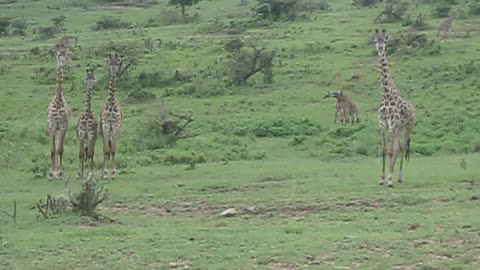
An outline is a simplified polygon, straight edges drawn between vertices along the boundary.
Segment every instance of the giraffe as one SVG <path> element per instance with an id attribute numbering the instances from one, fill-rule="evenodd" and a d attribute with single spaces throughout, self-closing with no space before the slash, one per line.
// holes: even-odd
<path id="1" fill-rule="evenodd" d="M 389 38 L 384 29 L 380 34 L 377 28 L 371 39 L 375 42 L 376 49 L 378 54 L 380 71 L 380 79 L 383 91 L 383 101 L 378 111 L 379 115 L 379 124 L 382 141 L 382 173 L 379 183 L 381 185 L 386 184 L 390 187 L 394 186 L 392 181 L 395 165 L 398 156 L 400 153 L 400 166 L 398 182 L 402 182 L 403 159 L 409 160 L 410 148 L 410 136 L 415 126 L 416 116 L 416 112 L 414 106 L 408 101 L 401 97 L 395 86 L 392 78 L 390 74 L 386 54 L 386 44 Z M 388 152 L 390 159 L 389 174 L 385 180 L 385 159 Z M 390 137 L 390 145 L 387 144 L 387 137 Z"/>
<path id="2" fill-rule="evenodd" d="M 50 138 L 51 150 L 51 167 L 49 175 L 50 180 L 63 178 L 63 169 L 62 162 L 64 147 L 64 142 L 70 114 L 70 110 L 63 94 L 63 74 L 64 66 L 69 62 L 68 49 L 57 44 L 56 51 L 57 70 L 56 87 L 56 92 L 47 108 L 47 132 Z"/>
<path id="3" fill-rule="evenodd" d="M 324 99 L 329 97 L 333 97 L 337 99 L 335 115 L 334 123 L 335 121 L 336 123 L 339 113 L 341 118 L 341 123 L 344 124 L 350 122 L 352 125 L 360 122 L 359 115 L 358 106 L 346 95 L 341 90 L 336 92 L 328 92 L 324 97 Z"/>
<path id="4" fill-rule="evenodd" d="M 453 24 L 453 22 L 456 18 L 458 13 L 458 11 L 454 11 L 451 15 L 440 24 L 438 28 L 437 39 L 438 39 L 441 32 L 443 31 L 444 33 L 443 37 L 445 38 L 448 31 L 450 31 Z"/>
<path id="5" fill-rule="evenodd" d="M 93 87 L 96 79 L 94 75 L 93 69 L 86 69 L 86 97 L 84 109 L 78 120 L 77 125 L 77 136 L 79 143 L 79 163 L 78 178 L 82 178 L 84 171 L 84 164 L 86 163 L 89 168 L 89 172 L 87 176 L 88 180 L 93 177 L 93 173 L 94 165 L 93 160 L 95 144 L 97 137 L 97 122 L 92 111 L 91 106 L 91 99 Z"/>
<path id="6" fill-rule="evenodd" d="M 121 126 L 123 117 L 121 108 L 115 97 L 116 80 L 123 62 L 123 58 L 116 53 L 115 55 L 108 55 L 107 62 L 110 67 L 110 72 L 109 91 L 105 106 L 104 107 L 100 117 L 101 129 L 101 134 L 103 138 L 104 166 L 102 175 L 102 179 L 108 179 L 108 170 L 107 168 L 109 161 L 111 165 L 111 180 L 115 179 L 116 175 L 115 158 L 118 138 L 120 134 Z"/>

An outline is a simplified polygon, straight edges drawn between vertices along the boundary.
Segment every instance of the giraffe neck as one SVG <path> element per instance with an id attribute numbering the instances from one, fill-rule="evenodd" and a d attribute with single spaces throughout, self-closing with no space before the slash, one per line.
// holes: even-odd
<path id="1" fill-rule="evenodd" d="M 390 98 L 396 91 L 393 81 L 390 74 L 389 67 L 386 55 L 386 50 L 385 48 L 382 50 L 378 50 L 379 64 L 381 79 L 382 86 L 384 99 L 386 98 Z"/>
<path id="2" fill-rule="evenodd" d="M 109 86 L 108 103 L 111 104 L 115 103 L 115 99 L 116 83 L 116 75 L 112 74 L 111 73 L 110 79 Z"/>
<path id="3" fill-rule="evenodd" d="M 91 86 L 87 86 L 86 97 L 85 103 L 84 112 L 89 113 L 91 113 L 91 102 L 92 88 Z"/>
<path id="4" fill-rule="evenodd" d="M 56 88 L 56 95 L 57 101 L 61 101 L 63 98 L 63 67 L 57 66 L 57 71 Z"/>

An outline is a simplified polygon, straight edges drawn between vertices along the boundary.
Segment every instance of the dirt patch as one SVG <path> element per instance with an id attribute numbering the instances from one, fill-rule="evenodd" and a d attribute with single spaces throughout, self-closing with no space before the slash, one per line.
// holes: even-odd
<path id="1" fill-rule="evenodd" d="M 236 187 L 226 186 L 210 186 L 203 188 L 202 188 L 198 190 L 202 192 L 215 193 L 222 193 L 235 192 L 256 191 L 265 189 L 265 185 L 250 185 L 248 186 L 240 186 Z"/>
<path id="2" fill-rule="evenodd" d="M 267 218 L 271 217 L 275 217 L 279 215 L 289 217 L 305 217 L 313 214 L 322 213 L 329 211 L 341 211 L 350 208 L 356 208 L 365 211 L 371 211 L 375 209 L 385 207 L 384 202 L 380 200 L 369 201 L 353 200 L 355 201 L 331 203 L 331 201 L 321 202 L 283 201 L 272 204 L 235 205 L 235 203 L 223 204 L 214 204 L 200 200 L 194 200 L 192 201 L 171 202 L 163 203 L 139 203 L 117 201 L 104 204 L 98 207 L 99 211 L 114 213 L 127 213 L 160 216 L 218 216 L 223 211 L 229 208 L 235 208 L 236 212 L 235 216 L 245 216 L 249 215 L 260 216 Z M 241 188 L 218 186 L 208 188 L 209 192 L 250 191 L 261 187 L 255 186 L 248 186 Z"/>
<path id="3" fill-rule="evenodd" d="M 300 265 L 296 264 L 284 263 L 271 263 L 267 264 L 268 269 L 277 270 L 287 270 L 296 269 L 300 269 Z"/>
<path id="4" fill-rule="evenodd" d="M 127 202 L 120 202 L 118 201 L 112 204 L 106 204 L 97 208 L 101 211 L 104 211 L 116 213 L 122 212 L 123 213 L 137 213 L 145 215 L 166 216 L 201 216 L 216 215 L 228 207 L 221 205 L 215 205 L 215 206 L 203 201 L 188 201 L 176 203 L 148 204 L 148 203 L 137 205 L 131 205 Z"/>
<path id="5" fill-rule="evenodd" d="M 453 238 L 451 239 L 450 239 L 444 242 L 449 246 L 452 247 L 459 247 L 464 245 L 465 241 L 463 239 L 457 238 Z"/>
<path id="6" fill-rule="evenodd" d="M 432 261 L 430 262 L 437 261 L 448 259 L 448 257 L 440 254 L 432 253 L 430 253 L 426 255 L 427 260 Z"/>
<path id="7" fill-rule="evenodd" d="M 397 265 L 399 266 L 394 266 L 393 269 L 396 270 L 415 270 L 418 268 L 414 265 Z"/>
<path id="8" fill-rule="evenodd" d="M 262 182 L 274 182 L 290 180 L 294 179 L 295 178 L 289 175 L 284 175 L 286 176 L 268 176 L 264 177 L 257 181 Z"/>
<path id="9" fill-rule="evenodd" d="M 352 201 L 344 203 L 338 203 L 337 205 L 341 207 L 343 206 L 347 208 L 351 207 L 356 208 L 379 208 L 384 207 L 384 202 L 380 200 L 371 201 L 367 201 L 356 200 Z"/>
<path id="10" fill-rule="evenodd" d="M 124 2 L 120 2 L 112 3 L 112 6 L 124 7 L 126 8 L 130 7 L 137 8 L 147 8 L 151 7 L 155 5 L 155 3 L 154 1 L 146 2 L 132 2 L 126 1 Z"/>
<path id="11" fill-rule="evenodd" d="M 94 215 L 96 216 L 88 217 L 82 217 L 80 221 L 78 223 L 78 227 L 84 229 L 91 229 L 100 226 L 104 225 L 117 224 L 122 224 L 121 222 L 117 221 L 105 216 L 101 215 Z"/>

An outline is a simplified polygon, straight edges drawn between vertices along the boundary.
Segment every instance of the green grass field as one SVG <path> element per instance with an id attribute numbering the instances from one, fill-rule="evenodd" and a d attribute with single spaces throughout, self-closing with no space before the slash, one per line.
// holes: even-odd
<path id="1" fill-rule="evenodd" d="M 0 28 L 5 18 L 26 22 L 25 36 L 0 32 L 0 207 L 0 269 L 401 269 L 480 269 L 480 167 L 480 102 L 478 74 L 480 70 L 480 16 L 475 11 L 479 1 L 409 1 L 408 15 L 393 23 L 372 23 L 386 5 L 382 2 L 370 7 L 355 7 L 350 0 L 311 2 L 329 4 L 330 10 L 301 11 L 295 20 L 264 21 L 254 18 L 255 0 L 245 7 L 232 0 L 203 0 L 186 11 L 198 15 L 197 22 L 168 24 L 165 17 L 176 9 L 163 0 L 148 8 L 125 7 L 98 0 L 82 0 L 0 1 Z M 125 114 L 118 156 L 119 177 L 114 181 L 99 181 L 108 191 L 110 197 L 96 208 L 102 219 L 80 216 L 70 211 L 45 220 L 34 205 L 49 194 L 55 196 L 81 190 L 81 181 L 75 179 L 78 164 L 75 125 L 83 106 L 85 68 L 95 66 L 98 82 L 94 89 L 93 110 L 98 115 L 106 99 L 108 78 L 105 55 L 116 50 L 124 54 L 131 67 L 118 82 L 118 96 Z M 381 98 L 377 59 L 370 35 L 374 28 L 386 28 L 396 43 L 388 60 L 397 88 L 417 108 L 417 125 L 412 137 L 412 159 L 405 166 L 404 183 L 388 188 L 378 185 L 380 167 L 377 111 Z M 71 47 L 72 60 L 66 73 L 65 96 L 72 110 L 64 159 L 66 181 L 48 181 L 43 172 L 49 166 L 50 150 L 46 133 L 46 108 L 55 90 L 55 60 L 48 52 L 66 34 L 78 36 L 79 47 Z M 265 83 L 261 73 L 252 77 L 242 86 L 228 84 L 229 59 L 223 44 L 234 38 L 253 40 L 276 52 L 273 64 L 273 83 Z M 173 141 L 154 133 L 147 126 L 156 125 L 159 112 L 167 109 L 179 113 L 188 113 L 194 118 L 183 138 Z M 335 100 L 322 98 L 326 91 L 343 90 L 359 105 L 361 122 L 355 126 L 343 126 L 333 123 Z M 445 19 L 435 17 L 433 10 L 445 6 L 463 10 L 445 39 L 436 40 L 437 26 Z M 103 16 L 112 16 L 129 23 L 129 27 L 95 32 L 92 28 Z M 53 17 L 67 16 L 61 31 L 50 38 L 39 38 L 39 27 L 51 26 Z M 427 26 L 421 31 L 412 31 L 407 20 L 414 21 L 422 13 Z M 97 180 L 101 172 L 102 144 L 98 139 L 95 158 Z M 176 68 L 192 76 L 192 82 L 171 81 Z M 421 47 L 404 41 L 413 36 L 426 39 Z M 221 217 L 220 212 L 233 207 L 238 213 L 232 217 Z M 131 99 L 145 92 L 151 95 L 145 100 Z M 17 204 L 16 221 L 11 218 L 14 200 Z M 460 166 L 461 160 L 466 160 L 466 169 Z"/>

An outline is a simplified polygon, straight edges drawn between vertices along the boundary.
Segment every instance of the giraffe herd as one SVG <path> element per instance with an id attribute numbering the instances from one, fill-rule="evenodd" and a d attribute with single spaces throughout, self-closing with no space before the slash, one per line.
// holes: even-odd
<path id="1" fill-rule="evenodd" d="M 110 76 L 109 91 L 106 103 L 100 115 L 100 128 L 91 107 L 91 102 L 94 84 L 96 80 L 93 69 L 87 69 L 85 81 L 86 89 L 86 96 L 84 108 L 77 122 L 77 137 L 79 145 L 79 167 L 77 175 L 79 179 L 84 177 L 84 166 L 86 165 L 88 169 L 87 180 L 93 179 L 94 164 L 93 161 L 95 144 L 99 130 L 103 139 L 104 147 L 104 167 L 102 176 L 103 180 L 108 178 L 108 164 L 109 162 L 112 170 L 110 177 L 115 180 L 115 159 L 116 147 L 121 128 L 122 118 L 122 112 L 119 104 L 115 97 L 115 90 L 116 80 L 122 64 L 123 60 L 118 54 L 113 55 L 109 55 L 107 61 L 110 67 Z M 61 180 L 63 177 L 63 168 L 62 163 L 64 142 L 70 116 L 70 110 L 65 99 L 63 92 L 64 70 L 65 65 L 70 61 L 67 48 L 60 44 L 56 48 L 57 71 L 56 88 L 55 94 L 47 109 L 47 131 L 50 138 L 51 150 L 51 167 L 49 175 L 49 179 L 53 180 L 56 179 Z"/>
<path id="2" fill-rule="evenodd" d="M 416 112 L 414 106 L 407 100 L 400 96 L 390 73 L 386 52 L 386 47 L 389 37 L 384 29 L 381 33 L 376 29 L 372 36 L 379 60 L 380 78 L 383 95 L 383 100 L 378 111 L 378 121 L 382 142 L 382 171 L 379 184 L 393 187 L 393 175 L 397 159 L 400 159 L 398 183 L 403 181 L 403 161 L 409 159 L 410 149 L 410 137 L 416 123 Z M 93 69 L 86 69 L 86 96 L 84 108 L 77 122 L 77 136 L 79 144 L 79 162 L 78 177 L 82 178 L 84 174 L 84 165 L 86 164 L 88 168 L 87 178 L 92 180 L 94 168 L 93 160 L 95 143 L 99 132 L 103 139 L 103 164 L 102 179 L 107 179 L 109 167 L 111 171 L 110 176 L 113 181 L 116 176 L 115 156 L 123 118 L 121 107 L 115 96 L 116 82 L 124 60 L 118 54 L 112 55 L 110 54 L 107 59 L 110 75 L 108 94 L 105 105 L 100 115 L 99 127 L 91 107 L 91 100 L 93 88 L 96 80 Z M 51 145 L 51 167 L 49 179 L 62 179 L 63 175 L 62 159 L 64 141 L 70 115 L 70 111 L 63 93 L 63 72 L 65 65 L 69 62 L 68 49 L 62 46 L 57 46 L 56 60 L 57 64 L 56 92 L 47 110 L 47 124 Z M 332 97 L 337 99 L 335 115 L 335 123 L 339 114 L 342 124 L 360 122 L 358 106 L 346 95 L 341 91 L 327 93 L 324 98 Z M 388 174 L 385 174 L 387 154 L 389 158 L 389 167 Z"/>

